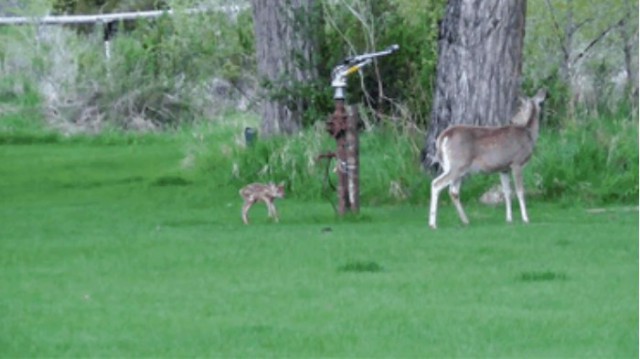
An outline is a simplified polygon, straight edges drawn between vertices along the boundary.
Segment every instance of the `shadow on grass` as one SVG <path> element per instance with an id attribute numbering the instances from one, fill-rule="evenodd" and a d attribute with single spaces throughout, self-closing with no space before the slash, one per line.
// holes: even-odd
<path id="1" fill-rule="evenodd" d="M 567 279 L 566 274 L 562 273 L 555 272 L 549 271 L 542 271 L 538 272 L 535 271 L 531 272 L 524 272 L 519 275 L 518 278 L 519 281 L 528 282 L 551 281 L 558 280 L 563 281 Z"/>
<path id="2" fill-rule="evenodd" d="M 62 139 L 62 136 L 56 133 L 0 133 L 0 145 L 21 145 L 44 144 L 60 143 Z"/>
<path id="3" fill-rule="evenodd" d="M 187 186 L 192 184 L 192 182 L 183 178 L 184 177 L 176 176 L 162 176 L 157 178 L 150 184 L 153 186 L 165 187 L 170 186 Z"/>
<path id="4" fill-rule="evenodd" d="M 351 261 L 337 268 L 339 272 L 369 272 L 373 273 L 382 271 L 385 269 L 381 265 L 376 262 L 372 261 Z"/>
<path id="5" fill-rule="evenodd" d="M 186 219 L 184 220 L 171 220 L 163 222 L 162 225 L 164 226 L 176 228 L 187 227 L 206 226 L 210 226 L 224 224 L 224 222 L 212 220 L 192 219 Z"/>
<path id="6" fill-rule="evenodd" d="M 129 177 L 118 179 L 98 181 L 86 182 L 80 182 L 64 183 L 60 185 L 61 188 L 68 189 L 84 189 L 104 187 L 105 186 L 120 185 L 136 183 L 144 181 L 144 178 L 139 176 L 132 176 L 134 177 Z"/>

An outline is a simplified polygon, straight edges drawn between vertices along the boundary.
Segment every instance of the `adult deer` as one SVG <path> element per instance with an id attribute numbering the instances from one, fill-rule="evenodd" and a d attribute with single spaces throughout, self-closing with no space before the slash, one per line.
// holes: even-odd
<path id="1" fill-rule="evenodd" d="M 530 222 L 526 210 L 522 177 L 522 170 L 530 158 L 539 134 L 539 115 L 541 106 L 546 97 L 545 89 L 540 89 L 534 97 L 523 101 L 523 105 L 510 125 L 499 127 L 488 127 L 461 125 L 449 127 L 438 136 L 436 144 L 436 157 L 444 172 L 433 180 L 431 186 L 431 198 L 429 218 L 429 226 L 435 230 L 439 192 L 449 185 L 449 193 L 461 220 L 465 224 L 469 223 L 459 198 L 461 182 L 465 175 L 477 172 L 492 173 L 499 172 L 506 205 L 506 222 L 512 222 L 511 193 L 509 181 L 509 171 L 513 173 L 517 197 L 519 201 L 522 219 L 526 223 Z"/>

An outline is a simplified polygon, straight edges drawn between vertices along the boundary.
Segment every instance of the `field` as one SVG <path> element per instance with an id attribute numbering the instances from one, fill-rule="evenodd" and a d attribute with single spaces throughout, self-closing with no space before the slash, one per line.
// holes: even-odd
<path id="1" fill-rule="evenodd" d="M 364 207 L 360 216 L 337 221 L 328 202 L 304 202 L 290 197 L 277 203 L 283 220 L 278 225 L 267 221 L 264 205 L 253 208 L 250 227 L 241 224 L 238 188 L 217 188 L 203 175 L 180 168 L 184 153 L 181 143 L 168 137 L 137 141 L 60 141 L 0 145 L 0 357 L 9 357 L 427 357 L 573 357 L 638 358 L 638 214 L 636 206 L 611 206 L 594 212 L 580 206 L 529 200 L 530 225 L 522 225 L 515 201 L 514 224 L 504 223 L 504 208 L 488 208 L 464 199 L 472 225 L 462 227 L 451 205 L 443 198 L 437 232 L 427 228 L 427 198 L 419 205 Z"/>

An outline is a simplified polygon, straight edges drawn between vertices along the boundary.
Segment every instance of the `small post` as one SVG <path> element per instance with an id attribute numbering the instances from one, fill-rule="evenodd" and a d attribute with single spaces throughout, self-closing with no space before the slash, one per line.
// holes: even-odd
<path id="1" fill-rule="evenodd" d="M 335 154 L 337 165 L 338 185 L 337 183 L 338 206 L 338 214 L 343 216 L 350 207 L 349 198 L 347 155 L 346 137 L 347 123 L 347 114 L 344 105 L 344 98 L 335 98 L 335 110 L 331 118 L 327 124 L 327 130 L 332 137 L 336 140 L 336 150 Z"/>
<path id="2" fill-rule="evenodd" d="M 345 91 L 347 84 L 346 77 L 358 71 L 364 66 L 372 62 L 373 58 L 388 55 L 398 50 L 399 45 L 393 45 L 381 52 L 365 54 L 347 58 L 342 64 L 335 67 L 332 73 L 332 85 L 334 92 L 335 110 L 327 124 L 327 131 L 336 141 L 336 157 L 338 173 L 338 184 L 337 188 L 338 202 L 338 214 L 342 217 L 346 212 L 359 213 L 359 144 L 357 126 L 359 120 L 357 109 L 353 107 L 350 116 L 345 109 Z"/>
<path id="3" fill-rule="evenodd" d="M 356 106 L 350 106 L 351 111 L 347 118 L 346 145 L 346 151 L 348 175 L 348 187 L 350 210 L 355 213 L 359 212 L 360 203 L 359 198 L 360 193 L 359 188 L 359 139 L 358 132 L 359 114 Z"/>
<path id="4" fill-rule="evenodd" d="M 114 21 L 108 21 L 100 20 L 99 22 L 101 26 L 103 34 L 103 38 L 105 54 L 106 64 L 107 78 L 111 81 L 111 41 L 115 35 L 118 29 L 118 22 Z"/>
<path id="5" fill-rule="evenodd" d="M 254 145 L 256 140 L 257 134 L 257 130 L 254 128 L 250 127 L 246 127 L 244 130 L 244 134 L 245 142 L 246 147 L 250 147 Z"/>

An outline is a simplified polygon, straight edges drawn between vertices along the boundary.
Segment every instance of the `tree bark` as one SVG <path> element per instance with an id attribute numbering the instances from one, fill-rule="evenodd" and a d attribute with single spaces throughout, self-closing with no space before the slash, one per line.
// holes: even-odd
<path id="1" fill-rule="evenodd" d="M 316 37 L 319 33 L 315 30 L 319 23 L 318 8 L 315 0 L 252 0 L 258 73 L 262 86 L 262 101 L 260 105 L 260 113 L 262 118 L 261 129 L 263 134 L 267 136 L 278 134 L 291 134 L 299 131 L 302 124 L 302 118 L 305 108 L 305 99 L 300 95 L 300 91 L 295 91 L 296 86 L 311 82 L 317 78 L 316 62 L 315 58 L 317 45 Z"/>
<path id="2" fill-rule="evenodd" d="M 433 109 L 422 160 L 425 168 L 435 170 L 435 144 L 437 136 L 450 125 L 463 124 L 495 126 L 508 123 L 517 109 L 517 100 L 520 94 L 522 66 L 522 55 L 525 26 L 526 0 L 449 0 L 444 18 L 440 25 L 438 45 L 439 51 Z"/>

